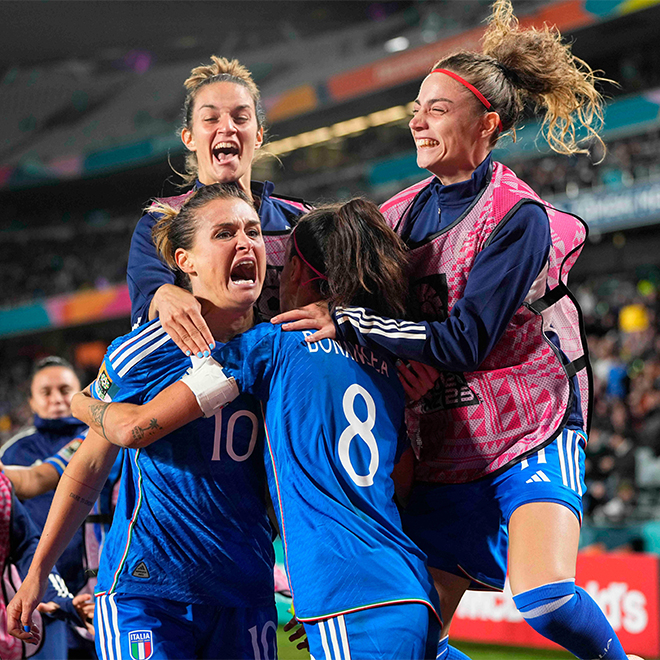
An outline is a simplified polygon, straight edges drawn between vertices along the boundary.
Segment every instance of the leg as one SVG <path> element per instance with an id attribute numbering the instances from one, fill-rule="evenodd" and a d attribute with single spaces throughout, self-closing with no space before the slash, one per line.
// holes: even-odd
<path id="1" fill-rule="evenodd" d="M 591 597 L 574 583 L 579 535 L 579 522 L 574 512 L 566 506 L 553 502 L 534 502 L 518 507 L 511 516 L 509 526 L 509 573 L 514 602 L 525 619 L 540 634 L 562 646 L 582 660 L 597 658 L 612 660 L 624 660 L 626 655 L 614 631 L 601 610 Z"/>

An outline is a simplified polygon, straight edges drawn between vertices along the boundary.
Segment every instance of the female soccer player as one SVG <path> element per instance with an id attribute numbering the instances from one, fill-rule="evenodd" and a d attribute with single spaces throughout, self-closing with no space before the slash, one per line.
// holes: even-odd
<path id="1" fill-rule="evenodd" d="M 265 504 L 265 476 L 259 442 L 263 441 L 263 425 L 259 408 L 253 397 L 241 395 L 220 416 L 197 420 L 153 445 L 125 453 L 119 498 L 102 556 L 97 585 L 96 640 L 99 657 L 208 658 L 274 658 L 276 617 L 273 592 L 273 548 Z M 216 342 L 224 342 L 254 325 L 254 306 L 260 293 L 266 269 L 265 250 L 258 217 L 249 197 L 237 187 L 215 184 L 201 188 L 185 205 L 191 222 L 176 228 L 180 245 L 175 258 L 181 273 L 187 276 Z M 29 574 L 8 610 L 10 628 L 23 630 L 43 589 L 46 572 L 88 512 L 106 478 L 119 449 L 91 430 L 64 472 Z M 96 384 L 96 394 L 110 400 L 144 402 L 180 378 L 197 358 L 186 357 L 164 331 L 158 319 L 111 344 Z M 134 430 L 136 437 L 150 433 L 148 428 Z M 31 633 L 23 632 L 23 639 L 31 639 Z"/>
<path id="2" fill-rule="evenodd" d="M 330 336 L 358 342 L 361 347 L 386 349 L 399 357 L 423 361 L 443 370 L 435 388 L 407 415 L 408 426 L 418 458 L 415 484 L 404 520 L 405 530 L 427 555 L 440 597 L 444 625 L 439 658 L 466 657 L 446 644 L 454 611 L 466 589 L 503 589 L 507 567 L 517 609 L 535 630 L 582 658 L 626 658 L 616 634 L 594 600 L 574 582 L 584 489 L 584 449 L 589 419 L 589 369 L 579 311 L 564 282 L 587 236 L 583 222 L 546 204 L 510 170 L 491 159 L 490 153 L 502 133 L 515 129 L 526 101 L 544 110 L 547 142 L 557 152 L 569 154 L 582 151 L 576 141 L 577 130 L 596 138 L 602 100 L 593 83 L 597 80 L 588 66 L 574 57 L 555 30 L 520 30 L 509 0 L 496 0 L 481 53 L 461 52 L 438 61 L 421 84 L 410 126 L 417 149 L 417 164 L 434 175 L 385 202 L 381 210 L 411 248 L 413 285 L 420 323 L 397 322 L 363 309 L 337 307 L 333 319 L 319 305 L 272 320 L 291 321 L 290 329 L 322 329 L 313 340 Z"/>
<path id="3" fill-rule="evenodd" d="M 307 207 L 302 201 L 273 195 L 273 183 L 251 181 L 252 164 L 264 140 L 264 115 L 259 91 L 249 71 L 237 61 L 213 56 L 210 64 L 194 68 L 185 83 L 187 93 L 183 108 L 183 122 L 181 138 L 188 152 L 184 180 L 193 187 L 187 194 L 159 201 L 178 207 L 196 188 L 216 182 L 235 184 L 253 198 L 261 222 L 269 266 L 260 309 L 262 316 L 269 318 L 277 312 L 279 307 L 277 299 L 278 271 L 282 267 L 286 237 L 297 218 Z M 160 260 L 152 240 L 152 229 L 157 219 L 154 208 L 148 210 L 138 223 L 131 242 L 127 276 L 132 306 L 133 328 L 159 316 L 164 328 L 179 347 L 190 355 L 207 351 L 213 340 L 199 303 L 188 291 L 177 285 L 175 272 Z"/>
<path id="4" fill-rule="evenodd" d="M 228 378 L 263 402 L 267 433 L 266 463 L 271 496 L 274 502 L 285 547 L 286 562 L 297 619 L 304 621 L 312 654 L 317 658 L 435 658 L 439 623 L 433 604 L 436 597 L 420 551 L 404 536 L 393 500 L 394 488 L 391 475 L 397 455 L 408 446 L 403 426 L 403 393 L 393 365 L 379 354 L 332 342 L 309 346 L 301 333 L 286 334 L 272 324 L 262 324 L 212 352 L 227 372 L 214 375 L 218 364 L 201 361 L 196 370 L 144 406 L 98 403 L 80 396 L 76 400 L 76 413 L 113 441 L 126 446 L 146 446 L 193 413 L 211 412 L 216 381 L 226 388 Z M 367 304 L 383 313 L 401 314 L 406 290 L 404 248 L 372 203 L 356 200 L 339 207 L 317 209 L 303 217 L 291 235 L 279 292 L 286 308 L 324 298 L 335 304 Z M 149 437 L 132 431 L 149 427 Z M 97 380 L 92 392 L 98 397 L 101 380 Z M 188 387 L 195 391 L 199 406 Z"/>

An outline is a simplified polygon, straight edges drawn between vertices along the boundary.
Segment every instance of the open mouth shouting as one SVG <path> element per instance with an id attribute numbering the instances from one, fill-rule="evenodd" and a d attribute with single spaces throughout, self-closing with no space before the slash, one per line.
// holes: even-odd
<path id="1" fill-rule="evenodd" d="M 237 144 L 233 142 L 220 142 L 213 146 L 212 152 L 214 159 L 221 164 L 228 162 L 233 158 L 239 156 L 239 149 Z"/>
<path id="2" fill-rule="evenodd" d="M 231 283 L 236 286 L 249 288 L 256 285 L 257 279 L 257 271 L 256 260 L 251 257 L 247 257 L 241 259 L 234 264 L 231 271 L 230 276 Z"/>

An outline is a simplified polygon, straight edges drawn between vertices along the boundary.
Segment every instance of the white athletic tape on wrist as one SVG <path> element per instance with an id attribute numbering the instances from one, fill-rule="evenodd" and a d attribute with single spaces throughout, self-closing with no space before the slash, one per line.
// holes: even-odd
<path id="1" fill-rule="evenodd" d="M 240 392 L 234 377 L 227 377 L 220 364 L 211 357 L 203 358 L 192 357 L 193 365 L 181 379 L 192 391 L 205 417 L 211 417 L 222 408 L 239 396 Z"/>

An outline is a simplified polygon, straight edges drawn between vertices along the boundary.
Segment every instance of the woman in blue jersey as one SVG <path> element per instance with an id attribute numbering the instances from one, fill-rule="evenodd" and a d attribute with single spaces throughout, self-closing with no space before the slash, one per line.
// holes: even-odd
<path id="1" fill-rule="evenodd" d="M 232 384 L 262 401 L 266 428 L 266 471 L 284 543 L 287 569 L 297 618 L 304 622 L 312 654 L 317 660 L 344 657 L 378 659 L 435 658 L 439 627 L 434 601 L 435 593 L 421 553 L 402 532 L 391 475 L 399 455 L 407 449 L 406 460 L 411 458 L 403 423 L 404 398 L 394 365 L 378 353 L 330 341 L 311 347 L 301 333 L 283 333 L 277 325 L 262 324 L 212 351 L 224 371 L 212 360 L 201 361 L 186 377 L 143 406 L 99 403 L 79 395 L 75 412 L 114 442 L 124 446 L 145 446 L 201 410 L 211 414 L 218 390 L 221 404 Z M 285 308 L 323 299 L 335 304 L 367 304 L 383 313 L 402 314 L 406 292 L 405 249 L 372 203 L 355 200 L 344 205 L 314 210 L 301 219 L 290 238 L 279 292 Z M 98 397 L 101 380 L 97 380 L 91 392 Z M 151 427 L 146 436 L 132 431 Z"/>
<path id="2" fill-rule="evenodd" d="M 589 419 L 589 369 L 578 307 L 566 286 L 566 277 L 584 242 L 587 228 L 580 220 L 547 205 L 509 169 L 491 159 L 491 152 L 502 133 L 515 130 L 527 103 L 542 110 L 549 147 L 565 155 L 584 151 L 576 142 L 578 132 L 597 139 L 602 99 L 594 85 L 598 80 L 586 64 L 574 58 L 556 30 L 519 29 L 509 0 L 496 0 L 481 53 L 461 52 L 438 61 L 421 85 L 410 126 L 417 150 L 417 163 L 433 175 L 385 203 L 381 210 L 411 249 L 411 278 L 417 323 L 390 320 L 363 308 L 335 308 L 333 316 L 318 306 L 273 319 L 292 323 L 289 328 L 321 330 L 311 341 L 331 337 L 389 351 L 398 357 L 423 361 L 441 370 L 441 377 L 426 397 L 408 410 L 407 419 L 417 457 L 414 486 L 404 519 L 404 528 L 426 554 L 440 596 L 444 627 L 438 652 L 441 659 L 466 657 L 448 645 L 449 625 L 466 589 L 503 589 L 508 565 L 510 585 L 518 611 L 535 630 L 582 658 L 626 658 L 616 634 L 595 602 L 574 580 L 582 511 L 585 442 Z"/>
<path id="3" fill-rule="evenodd" d="M 106 539 L 98 577 L 95 620 L 97 649 L 100 658 L 275 658 L 277 620 L 273 592 L 273 546 L 265 502 L 265 474 L 262 457 L 263 425 L 260 408 L 252 397 L 241 395 L 217 416 L 196 420 L 151 446 L 125 452 L 120 490 L 112 527 Z M 193 222 L 174 229 L 178 246 L 173 261 L 200 302 L 203 315 L 218 343 L 252 327 L 266 268 L 265 250 L 259 219 L 249 197 L 237 187 L 214 184 L 202 188 L 184 205 Z M 30 572 L 9 609 L 10 627 L 29 625 L 30 614 L 41 595 L 47 570 L 85 517 L 103 485 L 119 449 L 91 430 L 64 471 Z M 181 353 L 157 319 L 112 343 L 107 353 L 94 391 L 105 400 L 145 402 L 182 376 L 198 359 Z M 150 424 L 134 431 L 135 437 L 146 436 L 158 425 Z"/>
<path id="4" fill-rule="evenodd" d="M 187 92 L 183 108 L 183 120 L 180 136 L 187 150 L 186 170 L 183 181 L 193 187 L 181 196 L 159 200 L 177 208 L 196 188 L 216 182 L 236 184 L 252 198 L 260 218 L 266 245 L 268 267 L 260 309 L 262 316 L 269 318 L 278 311 L 277 293 L 279 269 L 282 265 L 286 237 L 297 218 L 307 207 L 302 201 L 274 195 L 272 183 L 252 181 L 252 165 L 264 141 L 264 113 L 259 90 L 248 70 L 237 61 L 213 56 L 211 64 L 195 67 L 184 84 Z M 177 281 L 175 272 L 159 258 L 152 240 L 152 229 L 157 219 L 157 205 L 149 209 L 137 224 L 131 243 L 127 276 L 132 308 L 131 316 L 133 328 L 158 317 L 177 345 L 189 355 L 205 352 L 213 342 L 209 327 L 202 315 L 199 302 Z"/>

